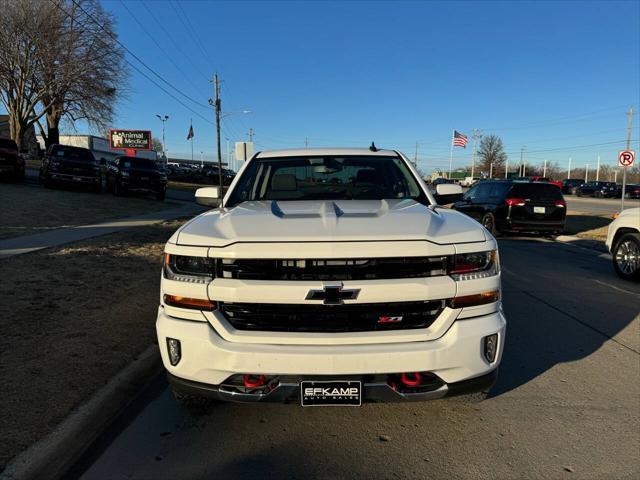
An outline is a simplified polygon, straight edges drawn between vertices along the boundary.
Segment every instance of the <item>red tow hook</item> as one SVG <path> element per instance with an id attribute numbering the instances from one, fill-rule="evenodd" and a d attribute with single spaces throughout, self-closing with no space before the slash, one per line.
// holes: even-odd
<path id="1" fill-rule="evenodd" d="M 263 386 L 265 383 L 265 375 L 255 375 L 245 374 L 243 378 L 244 386 L 248 388 L 255 388 Z"/>
<path id="2" fill-rule="evenodd" d="M 422 376 L 417 372 L 413 373 L 402 373 L 401 377 L 402 383 L 406 386 L 412 387 L 419 386 L 422 382 Z"/>

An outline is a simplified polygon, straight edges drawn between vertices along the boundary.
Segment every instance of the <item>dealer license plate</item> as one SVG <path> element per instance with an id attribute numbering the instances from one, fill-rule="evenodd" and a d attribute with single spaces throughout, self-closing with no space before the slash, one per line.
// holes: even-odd
<path id="1" fill-rule="evenodd" d="M 546 210 L 545 211 L 545 207 L 535 206 L 534 207 L 534 213 L 544 214 Z"/>
<path id="2" fill-rule="evenodd" d="M 301 402 L 302 407 L 309 406 L 360 406 L 362 402 L 362 386 L 360 381 L 304 381 L 300 382 Z"/>

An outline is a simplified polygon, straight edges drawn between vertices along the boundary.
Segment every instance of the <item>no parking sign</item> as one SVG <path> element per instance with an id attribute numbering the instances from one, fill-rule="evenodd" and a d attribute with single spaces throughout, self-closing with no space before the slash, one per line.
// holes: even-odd
<path id="1" fill-rule="evenodd" d="M 635 157 L 635 151 L 632 151 L 628 150 L 626 151 L 620 151 L 618 157 L 619 162 L 619 166 L 624 167 L 629 167 L 633 166 Z"/>

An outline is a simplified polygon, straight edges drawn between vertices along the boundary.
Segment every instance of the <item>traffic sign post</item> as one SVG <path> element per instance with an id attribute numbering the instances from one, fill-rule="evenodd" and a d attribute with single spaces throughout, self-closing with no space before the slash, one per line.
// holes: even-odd
<path id="1" fill-rule="evenodd" d="M 633 166 L 635 158 L 635 151 L 629 150 L 620 151 L 618 157 L 619 166 L 623 169 L 622 189 L 621 206 L 621 210 L 624 210 L 624 203 L 626 187 L 626 177 L 627 169 Z"/>

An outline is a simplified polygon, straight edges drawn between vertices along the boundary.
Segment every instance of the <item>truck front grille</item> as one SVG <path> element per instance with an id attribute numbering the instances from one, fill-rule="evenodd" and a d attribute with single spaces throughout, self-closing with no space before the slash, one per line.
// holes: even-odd
<path id="1" fill-rule="evenodd" d="M 261 259 L 223 259 L 220 266 L 222 278 L 229 278 L 251 280 L 287 280 L 291 281 L 314 280 L 362 280 L 416 278 L 446 275 L 447 261 L 446 255 L 437 257 L 410 257 L 359 259 L 307 259 L 303 260 Z"/>
<path id="2" fill-rule="evenodd" d="M 446 305 L 446 300 L 436 300 L 432 301 L 384 303 L 338 305 L 322 305 L 243 303 L 220 303 L 219 308 L 231 325 L 239 330 L 294 332 L 350 332 L 394 330 L 427 328 L 435 321 Z"/>

